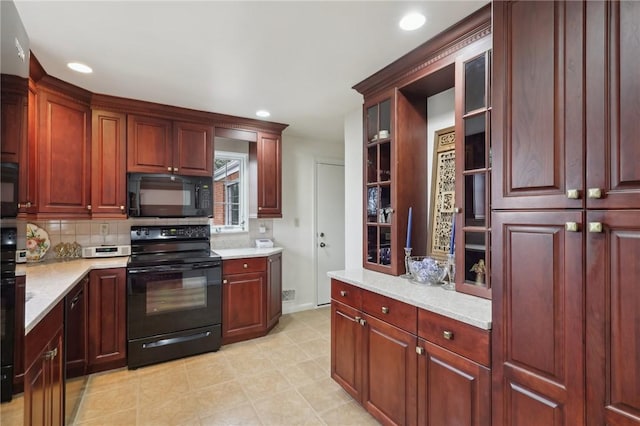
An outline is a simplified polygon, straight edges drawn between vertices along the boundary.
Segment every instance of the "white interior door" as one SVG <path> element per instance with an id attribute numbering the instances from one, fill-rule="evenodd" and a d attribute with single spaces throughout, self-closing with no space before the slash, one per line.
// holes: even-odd
<path id="1" fill-rule="evenodd" d="M 315 202 L 316 210 L 315 232 L 316 242 L 316 270 L 317 304 L 320 305 L 330 303 L 330 280 L 327 276 L 328 271 L 344 269 L 345 260 L 344 217 L 344 165 L 317 162 L 316 167 L 316 198 Z"/>

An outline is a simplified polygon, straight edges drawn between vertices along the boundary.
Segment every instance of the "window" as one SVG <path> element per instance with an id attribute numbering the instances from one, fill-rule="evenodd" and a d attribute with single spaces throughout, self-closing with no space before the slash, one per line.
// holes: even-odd
<path id="1" fill-rule="evenodd" d="M 216 151 L 214 162 L 214 212 L 213 223 L 215 232 L 239 232 L 247 230 L 247 203 L 248 183 L 245 172 L 248 159 L 247 154 L 221 151 Z"/>

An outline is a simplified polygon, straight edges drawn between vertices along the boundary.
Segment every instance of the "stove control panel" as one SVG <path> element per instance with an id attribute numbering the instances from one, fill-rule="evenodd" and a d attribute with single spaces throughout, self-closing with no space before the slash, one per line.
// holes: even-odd
<path id="1" fill-rule="evenodd" d="M 174 239 L 177 240 L 191 240 L 204 239 L 208 240 L 210 236 L 210 229 L 209 225 L 178 225 L 174 226 L 131 226 L 131 240 L 136 241 L 145 240 L 145 241 Z"/>

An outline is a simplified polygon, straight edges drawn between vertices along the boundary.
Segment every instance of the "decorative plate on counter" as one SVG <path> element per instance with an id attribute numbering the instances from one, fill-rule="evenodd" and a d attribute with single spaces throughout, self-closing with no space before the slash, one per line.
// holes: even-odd
<path id="1" fill-rule="evenodd" d="M 48 234 L 45 230 L 31 223 L 27 223 L 26 238 L 27 260 L 29 262 L 37 262 L 42 259 L 50 247 L 50 242 Z"/>

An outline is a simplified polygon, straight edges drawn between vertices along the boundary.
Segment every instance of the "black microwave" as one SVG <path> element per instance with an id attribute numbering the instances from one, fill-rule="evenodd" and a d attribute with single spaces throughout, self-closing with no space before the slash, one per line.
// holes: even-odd
<path id="1" fill-rule="evenodd" d="M 129 173 L 127 177 L 128 197 L 128 217 L 164 217 L 168 218 L 191 217 L 212 217 L 213 211 L 213 184 L 212 177 L 184 176 L 165 174 Z"/>
<path id="2" fill-rule="evenodd" d="M 18 211 L 18 179 L 19 167 L 17 163 L 2 162 L 0 165 L 0 216 L 3 218 L 16 218 Z"/>

